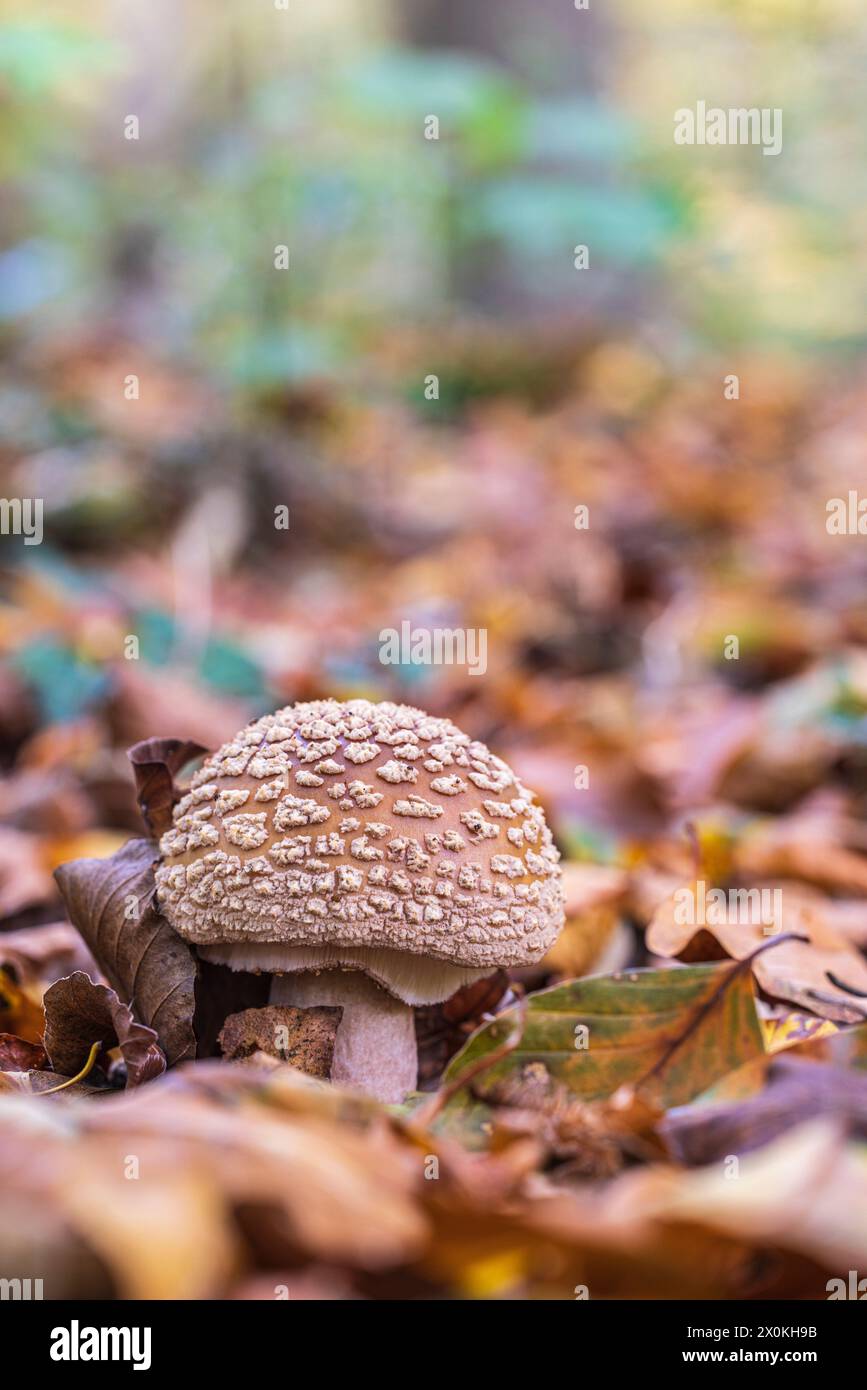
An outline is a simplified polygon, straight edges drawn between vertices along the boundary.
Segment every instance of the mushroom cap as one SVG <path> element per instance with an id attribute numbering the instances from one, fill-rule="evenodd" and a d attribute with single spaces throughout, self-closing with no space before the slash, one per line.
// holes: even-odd
<path id="1" fill-rule="evenodd" d="M 507 764 L 447 721 L 410 706 L 359 700 L 298 703 L 258 719 L 207 759 L 174 809 L 173 826 L 161 839 L 156 889 L 163 913 L 177 932 L 193 943 L 276 943 L 389 948 L 481 970 L 528 964 L 540 959 L 562 928 L 564 915 L 559 855 L 540 807 Z"/>

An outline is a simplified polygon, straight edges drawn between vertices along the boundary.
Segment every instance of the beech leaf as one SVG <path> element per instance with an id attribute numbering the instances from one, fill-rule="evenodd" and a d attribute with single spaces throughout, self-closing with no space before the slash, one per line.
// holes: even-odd
<path id="1" fill-rule="evenodd" d="M 502 1080 L 536 1062 L 577 1097 L 586 1101 L 606 1100 L 623 1086 L 635 1089 L 647 1103 L 664 1107 L 687 1103 L 717 1079 L 763 1053 L 763 1038 L 756 1010 L 749 964 L 741 961 L 735 965 L 704 965 L 664 970 L 640 970 L 573 981 L 528 996 L 523 1002 L 525 1017 L 521 1038 L 487 1069 L 476 1074 L 471 1090 L 482 1102 Z M 464 1071 L 474 1071 L 486 1054 L 498 1051 L 516 1025 L 517 1010 L 510 1008 L 477 1032 L 452 1062 L 446 1074 L 446 1084 L 455 1084 Z M 466 1094 L 459 1091 L 448 1108 L 467 1104 Z"/>
<path id="2" fill-rule="evenodd" d="M 788 1002 L 819 1016 L 840 1023 L 858 1023 L 867 1013 L 867 965 L 858 950 L 828 924 L 820 909 L 812 909 L 797 901 L 790 905 L 785 889 L 781 890 L 782 920 L 778 925 L 780 947 L 770 952 L 756 952 L 756 947 L 768 940 L 767 928 L 758 922 L 733 921 L 693 924 L 678 921 L 676 893 L 661 902 L 646 930 L 646 943 L 650 951 L 661 956 L 693 960 L 726 955 L 739 961 L 752 954 L 754 974 L 761 989 L 771 998 Z M 697 896 L 699 884 L 690 885 L 688 890 Z"/>
<path id="3" fill-rule="evenodd" d="M 132 1087 L 163 1073 L 166 1063 L 154 1030 L 137 1021 L 128 1005 L 121 1000 L 113 988 L 94 982 L 85 972 L 79 971 L 50 985 L 43 998 L 45 1014 L 45 1050 L 54 1069 L 64 1075 L 75 1076 L 86 1062 L 92 1045 L 99 1040 L 105 1050 L 118 1046 L 126 1065 L 127 1086 Z"/>
<path id="4" fill-rule="evenodd" d="M 84 938 L 100 968 L 121 999 L 129 1003 L 139 1021 L 154 1029 L 169 1066 L 196 1057 L 196 1039 L 193 1027 L 197 965 L 195 954 L 156 909 L 153 865 L 159 854 L 153 842 L 134 838 L 107 860 L 79 859 L 62 865 L 54 872 L 71 920 Z"/>

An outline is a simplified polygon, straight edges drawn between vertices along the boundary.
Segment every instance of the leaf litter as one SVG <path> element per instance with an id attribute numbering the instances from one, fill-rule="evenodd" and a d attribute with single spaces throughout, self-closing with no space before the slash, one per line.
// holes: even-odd
<path id="1" fill-rule="evenodd" d="M 38 1244 L 53 1296 L 273 1298 L 276 1284 L 333 1298 L 570 1298 L 585 1284 L 593 1297 L 824 1297 L 828 1278 L 867 1262 L 864 1128 L 867 884 L 863 564 L 854 547 L 831 546 L 820 519 L 827 485 L 815 464 L 833 439 L 861 437 L 864 410 L 853 393 L 826 386 L 823 410 L 812 414 L 782 367 L 737 417 L 721 407 L 715 378 L 685 386 L 658 373 L 657 396 L 613 420 L 601 388 L 605 347 L 581 349 L 580 384 L 543 404 L 485 398 L 438 431 L 406 409 L 320 391 L 312 403 L 261 401 L 249 445 L 252 498 L 235 500 L 231 543 L 213 573 L 213 630 L 203 643 L 176 618 L 171 543 L 198 523 L 212 458 L 161 363 L 150 364 L 166 398 L 164 449 L 186 453 L 171 489 L 145 441 L 93 407 L 96 439 L 123 439 L 154 484 L 142 537 L 138 488 L 119 489 L 115 545 L 92 546 L 99 488 L 82 470 L 76 516 L 57 514 L 42 552 L 5 572 L 0 647 L 0 1210 L 2 1273 L 21 1256 L 23 1233 Z M 281 1017 L 289 1047 L 277 1048 L 261 980 L 202 962 L 158 914 L 154 898 L 155 845 L 194 758 L 259 713 L 289 700 L 361 693 L 416 702 L 453 716 L 536 785 L 566 862 L 567 928 L 539 966 L 494 976 L 416 1014 L 421 1092 L 390 1108 L 323 1083 L 333 1019 Z M 488 630 L 496 660 L 478 684 L 453 668 L 385 669 L 376 659 L 376 633 L 409 617 Z M 706 890 L 782 893 L 782 923 L 676 921 L 674 895 L 702 879 Z M 301 583 L 260 518 L 292 496 L 312 581 Z M 113 355 L 81 343 L 66 366 L 99 375 Z M 210 437 L 235 440 L 227 408 L 209 397 Z M 595 525 L 576 546 L 574 502 L 590 499 Z M 142 661 L 119 657 L 127 632 L 142 633 Z M 58 375 L 45 359 L 41 388 L 51 414 Z M 741 661 L 722 660 L 723 637 L 741 633 Z"/>

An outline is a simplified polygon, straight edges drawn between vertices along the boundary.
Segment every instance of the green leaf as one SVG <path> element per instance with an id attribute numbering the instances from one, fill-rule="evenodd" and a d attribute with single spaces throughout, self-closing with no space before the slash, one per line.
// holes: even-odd
<path id="1" fill-rule="evenodd" d="M 348 65 L 340 73 L 340 93 L 359 106 L 388 119 L 420 119 L 429 113 L 436 113 L 445 124 L 472 120 L 511 93 L 517 93 L 514 83 L 500 70 L 493 65 L 454 51 L 430 52 L 396 48 L 381 52 L 369 60 Z"/>
<path id="2" fill-rule="evenodd" d="M 763 1039 L 755 1005 L 750 965 L 745 960 L 734 965 L 715 964 L 657 970 L 641 970 L 578 980 L 527 996 L 525 1027 L 518 1045 L 472 1080 L 473 1096 L 459 1091 L 445 1109 L 470 1109 L 489 1094 L 493 1085 L 531 1063 L 540 1063 L 578 1098 L 588 1102 L 609 1099 L 620 1086 L 636 1087 L 648 1102 L 666 1108 L 687 1103 L 725 1075 L 763 1052 Z M 445 1076 L 446 1085 L 473 1069 L 485 1056 L 504 1046 L 519 1021 L 519 1011 L 512 1008 L 477 1032 L 452 1062 Z M 586 1047 L 577 1046 L 586 1027 Z"/>
<path id="3" fill-rule="evenodd" d="M 263 697 L 265 693 L 261 670 L 250 657 L 229 639 L 216 636 L 209 641 L 202 658 L 200 670 L 202 678 L 209 684 L 226 693 L 241 696 Z"/>
<path id="4" fill-rule="evenodd" d="M 104 670 L 80 659 L 72 649 L 61 642 L 39 637 L 14 655 L 12 664 L 24 677 L 34 691 L 43 719 L 48 723 L 69 721 L 75 719 L 104 700 L 110 680 Z"/>
<path id="5" fill-rule="evenodd" d="M 675 228 L 675 212 L 662 198 L 641 189 L 598 187 L 585 183 L 579 186 L 573 178 L 517 174 L 495 180 L 482 187 L 463 215 L 465 234 L 476 237 L 488 237 L 505 244 L 510 251 L 523 257 L 559 255 L 569 261 L 572 245 L 582 242 L 597 248 L 598 253 L 606 262 L 629 264 L 647 263 L 659 255 Z"/>
<path id="6" fill-rule="evenodd" d="M 532 157 L 553 160 L 579 160 L 583 163 L 591 162 L 624 164 L 627 157 L 634 154 L 638 145 L 638 130 L 616 107 L 572 97 L 564 99 L 544 101 L 533 105 L 528 122 L 528 152 Z"/>
<path id="7" fill-rule="evenodd" d="M 68 77 L 86 73 L 90 79 L 118 69 L 120 65 L 120 51 L 115 44 L 94 36 L 71 24 L 58 24 L 50 20 L 28 18 L 4 22 L 0 27 L 0 80 L 17 94 L 31 98 L 41 97 Z"/>

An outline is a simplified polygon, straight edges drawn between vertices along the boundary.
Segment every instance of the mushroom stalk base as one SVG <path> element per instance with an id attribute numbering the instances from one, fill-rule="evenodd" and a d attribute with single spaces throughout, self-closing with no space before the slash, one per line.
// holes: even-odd
<path id="1" fill-rule="evenodd" d="M 344 1013 L 336 1035 L 331 1078 L 336 1083 L 361 1090 L 387 1103 L 401 1102 L 408 1092 L 416 1088 L 418 1063 L 413 1009 L 389 994 L 361 971 L 332 970 L 319 972 L 295 972 L 274 976 L 269 1002 L 305 1008 L 321 1005 L 342 1006 Z"/>

